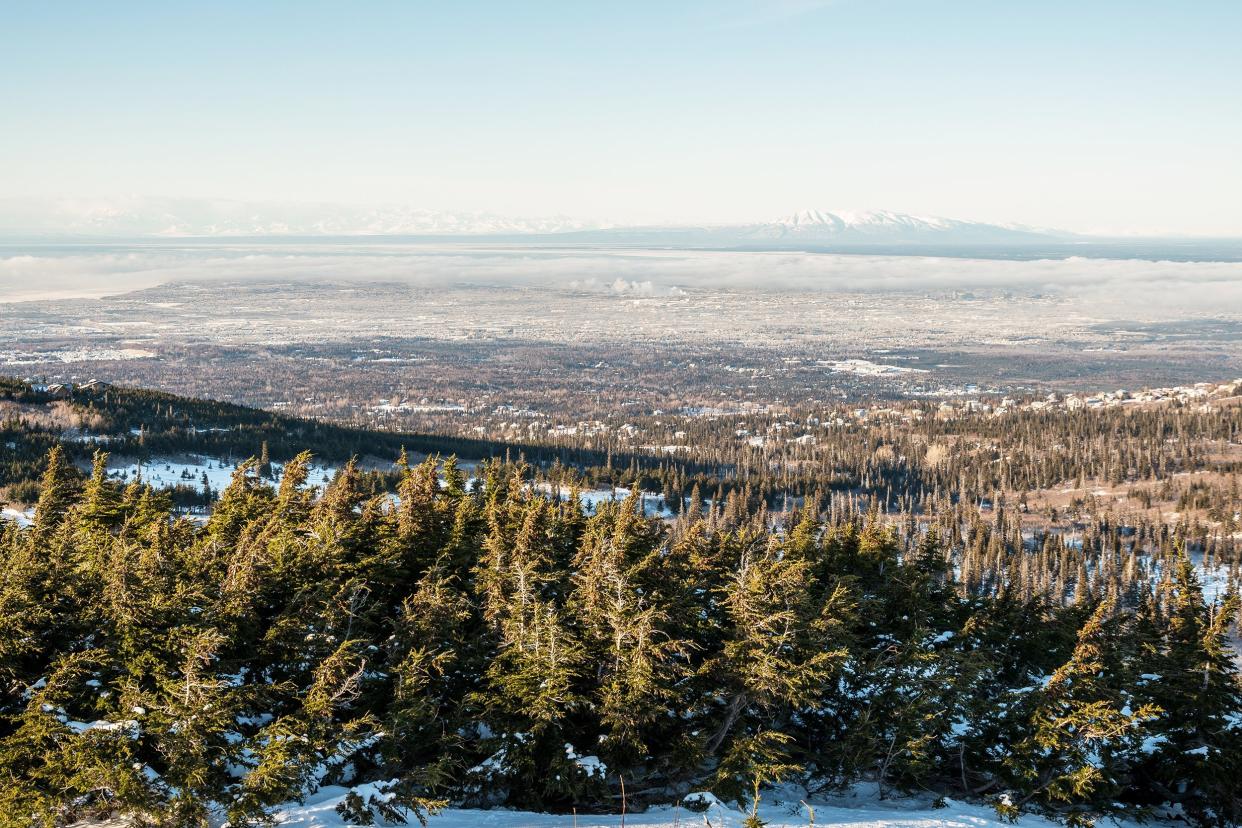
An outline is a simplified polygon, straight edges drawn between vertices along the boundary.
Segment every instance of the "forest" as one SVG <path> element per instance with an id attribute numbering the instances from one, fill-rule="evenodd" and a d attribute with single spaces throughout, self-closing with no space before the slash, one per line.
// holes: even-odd
<path id="1" fill-rule="evenodd" d="M 1242 828 L 1242 22 L 1242 0 L 1169 3 L 805 0 L 683 0 L 679 2 L 0 2 L 0 470 L 0 828 Z"/>
<path id="2" fill-rule="evenodd" d="M 376 783 L 341 804 L 342 817 L 357 824 L 422 820 L 445 804 L 586 813 L 676 802 L 695 790 L 753 805 L 772 782 L 796 780 L 814 793 L 874 782 L 882 798 L 913 792 L 989 802 L 1005 819 L 1036 811 L 1082 826 L 1108 814 L 1179 816 L 1201 825 L 1234 825 L 1242 814 L 1242 692 L 1231 642 L 1238 616 L 1237 555 L 1232 545 L 1195 541 L 1188 527 L 1092 520 L 1077 544 L 1052 531 L 1029 539 L 1017 508 L 998 500 L 988 511 L 949 496 L 888 509 L 856 492 L 815 491 L 777 518 L 757 497 L 703 498 L 697 486 L 675 520 L 645 518 L 637 494 L 586 511 L 577 498 L 544 495 L 541 471 L 520 461 L 484 461 L 469 481 L 453 459 L 397 460 L 395 493 L 373 491 L 351 462 L 320 492 L 306 481 L 307 453 L 290 460 L 277 486 L 259 474 L 257 458 L 242 463 L 202 526 L 172 512 L 167 493 L 110 479 L 102 452 L 84 476 L 54 446 L 44 460 L 32 525 L 0 524 L 0 823 L 55 826 L 96 814 L 130 813 L 163 825 L 258 825 L 322 785 Z"/>

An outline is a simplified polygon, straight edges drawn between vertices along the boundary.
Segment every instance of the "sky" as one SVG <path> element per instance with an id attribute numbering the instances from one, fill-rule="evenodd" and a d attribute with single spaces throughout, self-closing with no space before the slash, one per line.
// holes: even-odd
<path id="1" fill-rule="evenodd" d="M 1236 0 L 1075 0 L 712 0 L 708 2 L 268 2 L 5 2 L 0 37 L 0 193 L 9 198 L 151 196 L 293 203 L 390 204 L 517 216 L 564 216 L 617 223 L 745 222 L 771 219 L 803 209 L 879 209 L 1090 232 L 1242 236 L 1242 4 Z"/>

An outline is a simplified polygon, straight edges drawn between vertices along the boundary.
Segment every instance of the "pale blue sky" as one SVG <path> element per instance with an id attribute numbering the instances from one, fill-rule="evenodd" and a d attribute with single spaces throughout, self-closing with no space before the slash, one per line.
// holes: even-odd
<path id="1" fill-rule="evenodd" d="M 717 0 L 713 2 L 194 3 L 0 2 L 0 107 L 0 188 L 9 196 L 101 196 L 122 194 L 355 203 L 405 203 L 427 208 L 643 222 L 763 220 L 804 208 L 884 209 L 1100 231 L 1242 234 L 1242 1 L 972 0 Z"/>

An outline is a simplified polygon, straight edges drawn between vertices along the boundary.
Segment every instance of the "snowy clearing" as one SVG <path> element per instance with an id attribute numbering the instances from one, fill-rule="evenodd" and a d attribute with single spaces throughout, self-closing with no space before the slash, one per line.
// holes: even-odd
<path id="1" fill-rule="evenodd" d="M 578 491 L 578 498 L 583 507 L 591 513 L 596 512 L 603 503 L 623 501 L 630 496 L 631 490 L 626 487 L 617 487 L 609 489 L 591 489 Z M 661 494 L 644 491 L 639 491 L 644 515 L 648 517 L 671 518 L 675 516 L 665 503 Z M 559 499 L 566 501 L 573 495 L 573 489 L 562 485 L 559 489 Z M 535 489 L 550 496 L 552 490 L 551 484 L 538 484 Z"/>
<path id="2" fill-rule="evenodd" d="M 12 508 L 6 507 L 0 510 L 0 520 L 5 520 L 15 522 L 19 526 L 28 526 L 32 524 L 34 514 L 33 509 L 19 510 Z"/>
<path id="3" fill-rule="evenodd" d="M 211 457 L 189 455 L 179 459 L 167 458 L 153 458 L 141 464 L 121 461 L 110 461 L 108 467 L 109 477 L 127 482 L 138 478 L 156 488 L 163 489 L 182 485 L 199 488 L 205 480 L 212 489 L 218 492 L 227 488 L 238 466 L 237 462 Z M 308 469 L 308 485 L 322 486 L 330 481 L 337 471 L 335 466 L 312 464 Z M 283 463 L 272 462 L 273 483 L 279 483 L 283 472 Z"/>
<path id="4" fill-rule="evenodd" d="M 886 376 L 921 373 L 928 373 L 927 369 L 921 369 L 904 366 L 897 366 L 877 363 L 863 359 L 849 359 L 836 361 L 820 361 L 820 364 L 826 366 L 831 372 L 852 374 L 863 376 Z"/>

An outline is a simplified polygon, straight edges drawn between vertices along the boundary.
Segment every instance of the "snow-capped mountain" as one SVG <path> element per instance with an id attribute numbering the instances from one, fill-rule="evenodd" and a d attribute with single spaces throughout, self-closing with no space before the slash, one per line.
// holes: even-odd
<path id="1" fill-rule="evenodd" d="M 1056 235 L 1050 232 L 1023 227 L 1001 225 L 936 217 L 918 216 L 888 211 L 835 211 L 806 210 L 771 222 L 738 229 L 744 237 L 757 239 L 818 242 L 857 243 L 887 243 L 924 242 L 934 243 L 1031 241 Z"/>
<path id="2" fill-rule="evenodd" d="M 1003 244 L 1019 245 L 1068 240 L 1072 235 L 1063 232 L 935 217 L 923 217 L 888 211 L 834 211 L 807 210 L 770 222 L 731 225 L 624 227 L 578 232 L 571 234 L 578 241 L 627 244 L 631 246 L 654 245 L 701 247 L 785 248 L 806 246 L 851 247 L 921 245 L 937 246 Z"/>
<path id="3" fill-rule="evenodd" d="M 596 228 L 597 224 L 560 217 L 526 219 L 477 212 L 457 213 L 414 208 L 400 205 L 358 208 L 331 204 L 296 204 L 254 203 L 224 200 L 127 197 L 110 199 L 0 200 L 0 234 L 135 236 L 264 236 L 353 235 L 520 235 L 560 233 Z"/>
<path id="4" fill-rule="evenodd" d="M 151 237 L 419 236 L 552 238 L 575 242 L 717 247 L 762 246 L 1031 243 L 1066 237 L 1050 231 L 883 211 L 802 211 L 776 221 L 735 225 L 612 227 L 563 217 L 515 218 L 480 212 L 456 213 L 402 206 L 353 207 L 331 204 L 288 204 L 199 199 L 177 199 L 133 196 L 107 199 L 0 199 L 0 235 Z"/>

